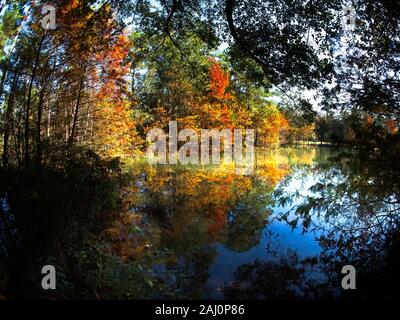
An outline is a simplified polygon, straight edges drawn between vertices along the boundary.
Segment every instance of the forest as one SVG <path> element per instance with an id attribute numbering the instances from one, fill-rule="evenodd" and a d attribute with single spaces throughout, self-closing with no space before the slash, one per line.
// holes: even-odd
<path id="1" fill-rule="evenodd" d="M 261 0 L 55 0 L 49 1 L 3 0 L 0 8 L 0 299 L 36 298 L 43 299 L 95 299 L 220 298 L 253 299 L 338 297 L 331 287 L 338 265 L 332 254 L 357 266 L 372 266 L 361 273 L 363 298 L 382 290 L 384 297 L 398 298 L 400 278 L 392 273 L 399 266 L 400 230 L 400 195 L 398 162 L 400 149 L 400 2 L 396 0 L 336 1 L 290 0 L 265 1 Z M 179 129 L 255 129 L 256 168 L 251 176 L 237 176 L 230 165 L 190 167 L 148 165 L 145 161 L 148 131 L 158 128 L 167 132 L 170 121 L 176 121 Z M 229 279 L 215 271 L 219 255 L 248 252 L 262 244 L 276 242 L 261 235 L 278 220 L 292 230 L 311 230 L 322 215 L 352 220 L 353 231 L 326 224 L 314 235 L 319 249 L 316 259 L 291 249 L 276 261 L 269 260 L 269 253 L 258 254 L 236 268 Z M 57 270 L 57 290 L 53 292 L 40 289 L 43 265 L 54 265 Z M 305 274 L 305 265 L 327 275 L 312 285 Z M 357 293 L 345 293 L 346 298 L 358 298 Z M 297 185 L 296 193 L 287 194 L 292 185 Z M 275 281 L 264 277 L 275 271 Z"/>

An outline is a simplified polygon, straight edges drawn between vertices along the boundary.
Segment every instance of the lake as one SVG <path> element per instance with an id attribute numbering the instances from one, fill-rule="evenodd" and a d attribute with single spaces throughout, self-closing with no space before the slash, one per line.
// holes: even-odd
<path id="1" fill-rule="evenodd" d="M 395 263 L 391 261 L 394 251 L 399 250 L 399 193 L 397 180 L 385 166 L 369 160 L 368 156 L 357 158 L 351 150 L 313 146 L 290 146 L 271 151 L 257 151 L 254 171 L 248 175 L 237 175 L 233 165 L 194 166 L 149 165 L 144 161 L 139 161 L 130 167 L 131 183 L 126 192 L 126 200 L 131 210 L 119 225 L 117 250 L 123 259 L 133 259 L 147 265 L 154 276 L 168 288 L 155 298 L 181 297 L 185 298 L 238 299 L 307 299 L 371 295 L 380 285 L 391 295 L 398 291 L 395 287 L 391 288 Z M 357 271 L 357 293 L 342 290 L 341 271 L 344 265 L 353 265 Z"/>

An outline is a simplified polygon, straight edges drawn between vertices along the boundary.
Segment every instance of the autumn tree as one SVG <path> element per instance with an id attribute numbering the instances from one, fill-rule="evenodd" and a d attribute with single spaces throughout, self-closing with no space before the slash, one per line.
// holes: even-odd
<path id="1" fill-rule="evenodd" d="M 106 155 L 127 156 L 132 143 L 134 132 L 131 114 L 132 102 L 128 86 L 129 66 L 125 60 L 127 54 L 132 47 L 123 32 L 122 24 L 114 18 L 109 4 L 103 1 L 100 6 L 94 7 L 91 3 L 74 0 L 60 0 L 53 3 L 57 8 L 56 30 L 44 30 L 40 22 L 42 17 L 41 6 L 32 2 L 27 5 L 26 16 L 15 14 L 17 0 L 5 6 L 5 17 L 11 17 L 4 20 L 1 38 L 2 46 L 4 35 L 14 40 L 13 50 L 9 54 L 7 64 L 2 62 L 1 94 L 5 112 L 2 116 L 3 146 L 3 165 L 28 166 L 32 164 L 40 165 L 42 161 L 42 153 L 51 151 L 54 146 L 66 146 L 70 148 L 79 145 L 98 150 L 102 149 Z M 103 140 L 100 132 L 108 132 L 113 143 Z M 110 114 L 99 112 L 101 102 Z M 17 35 L 11 26 L 20 24 Z M 117 137 L 111 135 L 117 131 L 121 134 Z M 115 125 L 116 130 L 111 129 L 111 122 Z M 106 146 L 99 148 L 99 144 L 104 142 Z"/>
<path id="2" fill-rule="evenodd" d="M 128 84 L 126 80 L 129 72 L 130 66 L 126 59 L 131 47 L 131 45 L 126 36 L 122 34 L 117 38 L 113 47 L 98 56 L 97 60 L 100 67 L 100 74 L 96 74 L 95 77 L 100 84 L 93 93 L 94 105 L 95 103 L 93 114 L 94 123 L 92 141 L 95 149 L 101 154 L 112 157 L 125 157 L 133 155 L 135 144 L 138 145 L 137 136 L 135 132 L 135 125 L 132 112 L 133 101 L 131 96 L 128 91 Z"/>

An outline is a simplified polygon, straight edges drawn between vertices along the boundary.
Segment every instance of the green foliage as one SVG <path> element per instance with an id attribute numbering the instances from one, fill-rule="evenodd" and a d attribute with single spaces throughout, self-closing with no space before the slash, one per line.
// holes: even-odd
<path id="1" fill-rule="evenodd" d="M 4 50 L 6 46 L 11 46 L 13 38 L 17 35 L 18 29 L 18 24 L 20 24 L 22 16 L 19 11 L 19 6 L 18 1 L 8 1 L 10 2 L 5 8 L 3 12 L 0 17 L 0 63 L 8 57 L 5 54 Z"/>
<path id="2" fill-rule="evenodd" d="M 316 133 L 319 141 L 323 142 L 340 143 L 345 142 L 345 127 L 343 122 L 339 119 L 332 116 L 325 117 L 319 117 L 316 122 Z"/>

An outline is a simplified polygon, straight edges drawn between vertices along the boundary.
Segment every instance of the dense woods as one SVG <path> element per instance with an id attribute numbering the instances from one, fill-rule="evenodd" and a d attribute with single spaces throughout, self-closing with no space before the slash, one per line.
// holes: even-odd
<path id="1" fill-rule="evenodd" d="M 280 143 L 280 135 L 290 127 L 281 112 L 272 103 L 262 100 L 268 96 L 268 91 L 259 87 L 258 103 L 252 106 L 236 94 L 237 90 L 246 90 L 246 85 L 231 80 L 229 64 L 222 56 L 211 56 L 216 53 L 196 33 L 186 37 L 184 45 L 191 48 L 191 62 L 183 62 L 177 46 L 169 39 L 165 39 L 158 52 L 150 52 L 155 43 L 145 43 L 148 33 L 135 31 L 130 33 L 123 28 L 113 16 L 110 4 L 105 3 L 95 10 L 89 2 L 63 1 L 57 2 L 57 30 L 44 30 L 39 23 L 42 18 L 40 7 L 16 1 L 7 6 L 3 23 L 4 37 L 2 63 L 2 144 L 3 166 L 28 166 L 32 163 L 42 164 L 43 154 L 54 146 L 85 146 L 104 156 L 126 158 L 139 153 L 144 149 L 145 132 L 154 127 L 165 127 L 170 119 L 177 119 L 182 127 L 209 128 L 231 128 L 257 125 L 259 133 L 259 144 L 268 146 Z M 27 12 L 23 18 L 20 13 L 24 7 Z"/>
<path id="2" fill-rule="evenodd" d="M 268 196 L 261 202 L 252 192 L 268 193 L 289 173 L 289 163 L 280 168 L 273 160 L 259 163 L 262 168 L 255 173 L 261 181 L 218 172 L 206 180 L 203 173 L 183 173 L 189 183 L 180 183 L 178 177 L 167 171 L 155 177 L 151 167 L 134 173 L 128 164 L 142 159 L 148 145 L 146 134 L 155 127 L 167 132 L 169 121 L 177 121 L 179 128 L 254 129 L 257 150 L 275 150 L 283 144 L 309 143 L 351 147 L 359 157 L 366 157 L 392 171 L 384 177 L 397 177 L 395 168 L 399 150 L 400 94 L 400 4 L 397 0 L 359 1 L 334 0 L 317 4 L 313 1 L 213 0 L 99 0 L 95 1 L 67 0 L 42 1 L 8 0 L 0 3 L 0 272 L 8 275 L 3 279 L 0 275 L 0 297 L 46 297 L 46 293 L 38 293 L 35 283 L 41 275 L 35 273 L 48 257 L 61 269 L 64 287 L 55 298 L 187 297 L 174 291 L 135 260 L 148 244 L 138 236 L 134 248 L 109 247 L 105 242 L 116 229 L 115 220 L 126 216 L 141 192 L 129 177 L 141 180 L 154 203 L 139 208 L 153 212 L 198 213 L 190 204 L 181 204 L 180 211 L 155 190 L 170 192 L 179 200 L 200 191 L 208 197 L 194 200 L 198 208 L 211 211 L 204 230 L 199 230 L 200 237 L 221 235 L 233 243 L 235 238 L 222 230 L 228 225 L 228 215 L 240 210 L 240 201 L 261 216 L 247 220 L 260 227 L 267 213 L 261 209 L 272 201 Z M 42 19 L 51 12 L 41 12 L 45 3 L 55 7 L 55 28 L 47 28 Z M 350 4 L 356 9 L 353 22 L 344 8 Z M 192 185 L 186 193 L 169 185 Z M 117 269 L 120 277 L 130 279 L 124 284 L 112 274 Z M 225 291 L 232 295 L 237 288 L 226 286 Z M 129 257 L 120 254 L 122 250 L 135 252 Z M 297 163 L 307 166 L 312 162 L 301 159 Z M 247 224 L 248 233 L 260 235 Z M 235 243 L 231 246 L 237 248 L 245 244 Z M 6 289 L 12 286 L 16 289 L 6 293 Z M 390 195 L 386 189 L 382 197 Z M 97 285 L 90 285 L 97 278 Z"/>
<path id="3" fill-rule="evenodd" d="M 143 151 L 146 131 L 156 126 L 164 128 L 170 119 L 177 119 L 182 127 L 209 128 L 251 127 L 257 129 L 257 145 L 267 147 L 288 141 L 311 140 L 365 144 L 364 135 L 371 145 L 397 137 L 398 123 L 397 113 L 398 39 L 396 20 L 390 2 L 365 4 L 359 8 L 360 16 L 355 30 L 344 31 L 332 22 L 329 10 L 337 8 L 340 2 L 324 5 L 316 27 L 306 4 L 278 4 L 295 13 L 298 20 L 309 19 L 308 30 L 292 25 L 284 14 L 274 27 L 278 31 L 276 37 L 259 44 L 259 33 L 271 31 L 272 25 L 263 21 L 247 27 L 246 10 L 236 18 L 235 3 L 227 0 L 220 23 L 216 18 L 218 9 L 203 8 L 200 2 L 174 1 L 157 6 L 145 1 L 132 2 L 102 1 L 95 3 L 88 1 L 55 1 L 57 29 L 45 30 L 40 23 L 43 16 L 39 2 L 10 1 L 2 9 L 1 43 L 2 159 L 3 166 L 19 166 L 42 162 L 43 152 L 53 145 L 85 146 L 105 156 L 128 157 Z M 326 115 L 315 115 L 310 103 L 289 88 L 294 80 L 297 90 L 325 87 L 323 103 Z M 334 41 L 348 47 L 346 53 L 327 53 L 327 41 Z M 216 50 L 221 43 L 217 30 L 227 28 L 225 44 L 232 43 L 224 52 Z M 310 40 L 299 39 L 303 31 L 312 32 L 313 42 L 321 41 L 315 50 Z M 380 57 L 371 62 L 368 71 L 360 52 Z M 285 56 L 284 48 L 273 57 L 262 56 L 279 49 L 279 45 L 292 47 Z M 242 33 L 251 26 L 254 39 L 244 41 Z M 300 44 L 286 37 L 291 27 Z M 373 34 L 374 29 L 384 27 L 387 32 L 379 34 L 382 39 Z M 265 5 L 265 14 L 274 15 L 276 8 Z M 382 11 L 387 12 L 389 20 L 375 19 Z M 281 97 L 279 105 L 269 98 L 274 95 Z M 357 32 L 370 38 L 355 40 Z M 331 32 L 322 40 L 321 29 Z M 197 16 L 190 17 L 189 11 L 197 9 Z M 307 73 L 302 66 L 308 63 Z M 386 47 L 381 45 L 384 40 L 388 43 Z M 133 21 L 129 28 L 128 17 Z M 370 18 L 375 23 L 367 24 Z M 254 1 L 253 6 L 261 5 Z"/>

